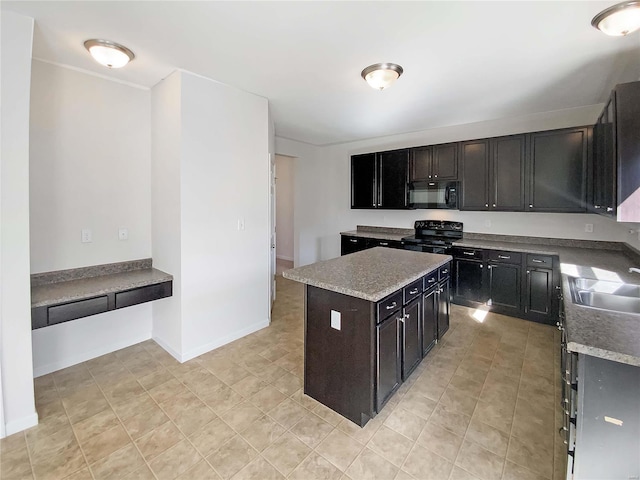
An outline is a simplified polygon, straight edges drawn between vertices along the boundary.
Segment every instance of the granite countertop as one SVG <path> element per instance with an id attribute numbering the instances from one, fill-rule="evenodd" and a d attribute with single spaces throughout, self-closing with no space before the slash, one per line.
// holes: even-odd
<path id="1" fill-rule="evenodd" d="M 113 273 L 93 275 L 96 269 L 104 266 L 98 266 L 85 269 L 88 276 L 75 278 L 70 280 L 66 279 L 64 274 L 71 271 L 61 271 L 57 278 L 63 278 L 63 281 L 51 281 L 47 283 L 33 284 L 31 288 L 31 304 L 32 308 L 59 304 L 93 297 L 106 294 L 160 283 L 173 280 L 173 276 L 151 267 L 128 270 Z M 47 272 L 53 275 L 57 272 Z"/>
<path id="2" fill-rule="evenodd" d="M 340 232 L 341 235 L 346 235 L 356 237 L 372 238 L 375 239 L 384 240 L 401 241 L 405 237 L 413 235 L 413 231 L 405 232 L 397 232 L 387 233 L 376 231 L 370 231 L 354 230 L 352 231 Z"/>
<path id="3" fill-rule="evenodd" d="M 374 302 L 378 301 L 452 260 L 452 256 L 393 249 L 382 247 L 376 247 L 348 255 L 285 271 L 282 275 L 286 278 L 332 291 Z"/>
<path id="4" fill-rule="evenodd" d="M 457 247 L 478 248 L 550 255 L 556 255 L 560 258 L 562 277 L 562 287 L 564 299 L 565 323 L 568 350 L 632 365 L 640 366 L 640 315 L 601 310 L 574 304 L 571 298 L 568 281 L 570 276 L 622 282 L 640 285 L 640 274 L 628 272 L 629 267 L 640 267 L 640 254 L 618 242 L 606 242 L 483 234 L 465 233 L 463 240 L 453 243 Z M 376 233 L 376 238 L 394 240 L 398 229 L 392 229 L 386 236 L 382 227 L 358 227 L 358 231 L 344 233 L 348 234 L 373 238 L 370 228 Z"/>

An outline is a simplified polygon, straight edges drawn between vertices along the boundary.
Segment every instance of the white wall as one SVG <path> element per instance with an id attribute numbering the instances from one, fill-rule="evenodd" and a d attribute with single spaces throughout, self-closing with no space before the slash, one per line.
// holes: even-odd
<path id="1" fill-rule="evenodd" d="M 309 157 L 316 157 L 318 161 L 296 161 L 295 232 L 298 254 L 295 265 L 302 265 L 338 256 L 340 252 L 339 232 L 355 229 L 356 225 L 370 225 L 411 228 L 416 219 L 448 219 L 464 222 L 465 231 L 471 232 L 598 240 L 627 241 L 638 236 L 628 234 L 627 229 L 636 225 L 620 224 L 598 215 L 491 212 L 466 212 L 442 210 L 413 210 L 403 211 L 381 210 L 350 210 L 350 155 L 396 148 L 433 144 L 590 124 L 594 123 L 603 106 L 597 105 L 581 108 L 430 130 L 325 147 L 307 148 Z M 292 151 L 291 142 L 283 142 L 277 152 Z M 595 225 L 593 233 L 585 233 L 585 222 Z"/>
<path id="2" fill-rule="evenodd" d="M 2 82 L 1 94 L 0 171 L 0 361 L 2 388 L 2 399 L 0 403 L 5 424 L 4 433 L 9 435 L 37 424 L 33 387 L 33 372 L 31 338 L 29 233 L 29 112 L 32 44 L 34 19 L 3 11 L 1 18 L 1 61 L 0 65 Z"/>
<path id="3" fill-rule="evenodd" d="M 181 191 L 180 187 L 181 169 L 181 72 L 175 72 L 152 88 L 151 114 L 152 132 L 152 164 L 151 173 L 152 195 L 152 256 L 155 267 L 173 275 L 173 296 L 161 302 L 152 302 L 153 322 L 153 338 L 175 357 L 180 358 L 182 349 L 182 327 L 181 304 L 182 291 L 181 256 Z"/>
<path id="4" fill-rule="evenodd" d="M 32 66 L 30 141 L 31 268 L 34 273 L 151 257 L 150 126 L 150 90 L 137 88 L 58 66 L 34 60 Z M 91 228 L 93 236 L 92 243 L 81 243 L 82 228 Z M 117 231 L 121 226 L 128 229 L 128 241 L 119 241 Z"/>
<path id="5" fill-rule="evenodd" d="M 153 89 L 153 168 L 153 255 L 159 269 L 164 265 L 176 275 L 174 297 L 154 308 L 153 336 L 179 360 L 187 360 L 268 325 L 269 317 L 269 127 L 268 104 L 265 99 L 186 72 L 176 72 Z M 238 220 L 244 220 L 244 230 L 238 230 Z M 164 237 L 174 229 L 170 239 Z M 178 109 L 180 121 L 175 120 Z"/>
<path id="6" fill-rule="evenodd" d="M 268 103 L 265 99 L 207 79 L 184 73 L 182 79 L 182 146 L 181 155 L 182 281 L 183 355 L 188 359 L 268 325 L 270 305 L 269 298 L 269 174 Z M 237 230 L 238 219 L 244 220 L 245 230 Z"/>
<path id="7" fill-rule="evenodd" d="M 287 156 L 276 155 L 276 235 L 276 253 L 277 257 L 285 260 L 293 261 L 294 257 L 294 192 L 294 166 L 295 159 Z"/>

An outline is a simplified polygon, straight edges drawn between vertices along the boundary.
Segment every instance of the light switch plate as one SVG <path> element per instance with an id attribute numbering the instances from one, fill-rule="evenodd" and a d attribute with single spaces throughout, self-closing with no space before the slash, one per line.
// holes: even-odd
<path id="1" fill-rule="evenodd" d="M 331 328 L 338 330 L 341 330 L 341 313 L 337 311 L 333 310 L 331 310 Z"/>
<path id="2" fill-rule="evenodd" d="M 585 232 L 590 233 L 594 232 L 593 231 L 593 224 L 588 223 L 586 224 L 585 225 Z"/>
<path id="3" fill-rule="evenodd" d="M 91 229 L 86 228 L 81 230 L 81 242 L 84 243 L 91 243 L 92 241 L 92 233 Z"/>

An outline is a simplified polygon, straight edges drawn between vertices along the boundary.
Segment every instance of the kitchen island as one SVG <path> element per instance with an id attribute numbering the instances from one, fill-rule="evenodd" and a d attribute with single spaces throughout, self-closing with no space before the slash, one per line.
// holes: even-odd
<path id="1" fill-rule="evenodd" d="M 304 392 L 362 427 L 381 410 L 397 389 L 409 376 L 437 341 L 448 329 L 450 299 L 449 282 L 451 256 L 377 247 L 368 250 L 285 271 L 283 277 L 305 284 L 305 347 Z"/>

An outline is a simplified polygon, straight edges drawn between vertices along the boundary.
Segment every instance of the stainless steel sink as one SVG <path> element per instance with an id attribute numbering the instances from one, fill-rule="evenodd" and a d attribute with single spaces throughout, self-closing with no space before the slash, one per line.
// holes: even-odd
<path id="1" fill-rule="evenodd" d="M 569 280 L 573 303 L 597 309 L 627 313 L 640 314 L 640 285 L 629 284 L 591 279 L 570 277 Z"/>
<path id="2" fill-rule="evenodd" d="M 582 290 L 620 296 L 635 297 L 640 298 L 640 285 L 629 284 L 616 282 L 582 278 L 573 278 L 573 288 L 582 292 Z"/>

